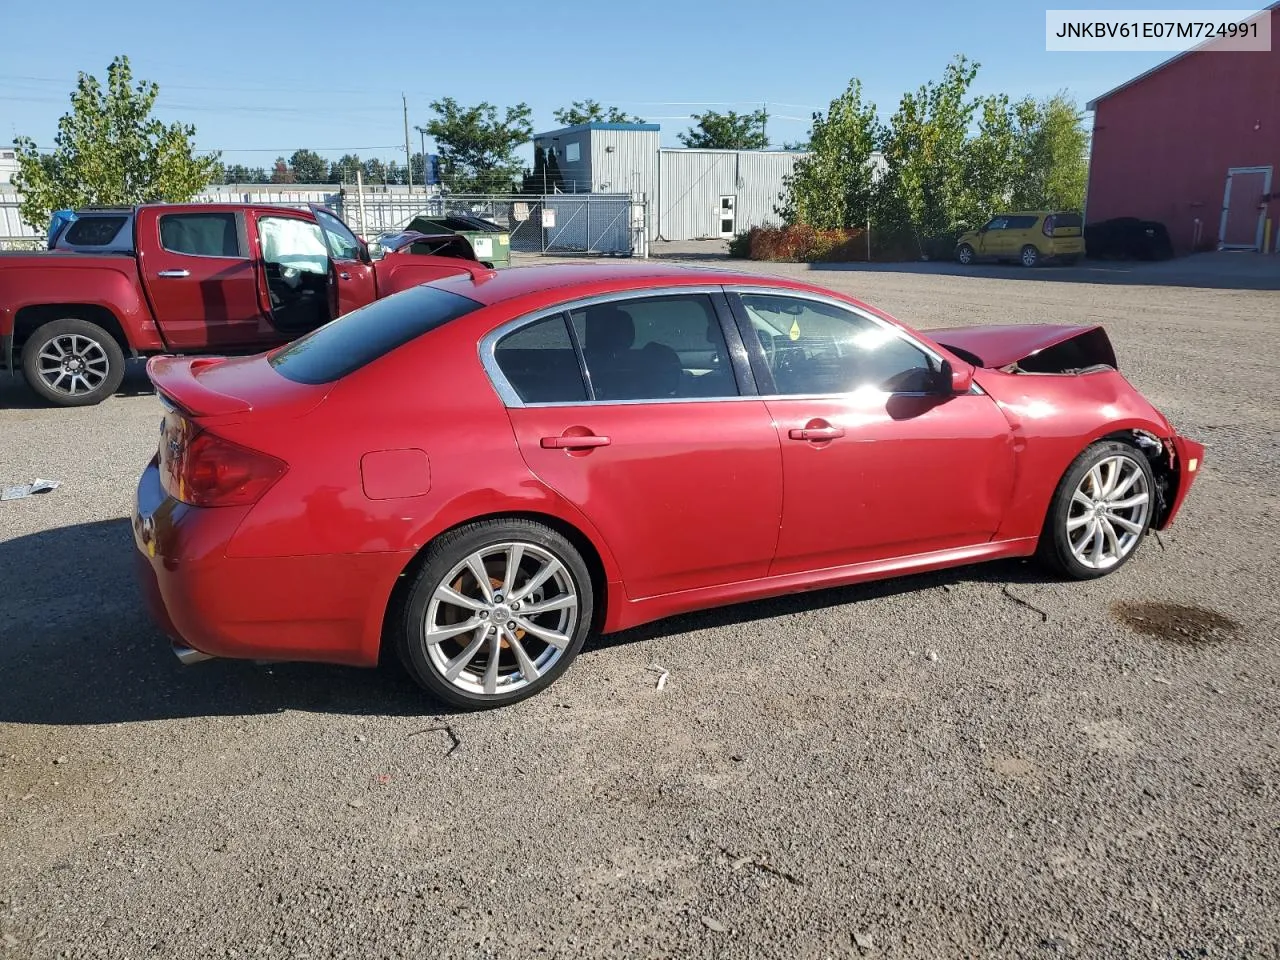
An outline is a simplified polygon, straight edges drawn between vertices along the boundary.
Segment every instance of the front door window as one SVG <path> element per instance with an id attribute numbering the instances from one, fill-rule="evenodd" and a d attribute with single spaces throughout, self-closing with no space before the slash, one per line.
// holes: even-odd
<path id="1" fill-rule="evenodd" d="M 263 262 L 274 325 L 282 331 L 291 332 L 315 329 L 330 318 L 328 290 L 330 263 L 329 251 L 320 227 L 311 221 L 288 217 L 266 216 L 258 220 Z"/>

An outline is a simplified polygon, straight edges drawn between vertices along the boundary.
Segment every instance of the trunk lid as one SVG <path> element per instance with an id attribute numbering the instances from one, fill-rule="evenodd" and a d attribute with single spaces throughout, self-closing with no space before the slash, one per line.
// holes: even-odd
<path id="1" fill-rule="evenodd" d="M 332 388 L 332 384 L 301 384 L 283 377 L 272 368 L 265 353 L 253 356 L 236 358 L 164 356 L 152 358 L 147 365 L 148 375 L 159 393 L 172 404 L 194 418 L 202 419 L 236 417 L 252 413 L 256 416 L 296 417 L 315 407 Z"/>

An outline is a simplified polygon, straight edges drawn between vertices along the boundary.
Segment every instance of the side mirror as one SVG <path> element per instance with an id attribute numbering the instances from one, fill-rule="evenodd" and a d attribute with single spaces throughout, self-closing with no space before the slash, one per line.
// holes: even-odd
<path id="1" fill-rule="evenodd" d="M 973 383 L 973 367 L 963 363 L 957 367 L 947 360 L 943 360 L 937 376 L 938 392 L 945 395 L 957 395 L 969 393 Z"/>
<path id="2" fill-rule="evenodd" d="M 491 270 L 495 268 L 493 263 L 489 261 L 479 261 L 482 266 Z"/>
<path id="3" fill-rule="evenodd" d="M 363 249 L 366 263 L 371 263 L 385 258 L 385 251 L 379 243 L 375 241 L 365 245 Z"/>

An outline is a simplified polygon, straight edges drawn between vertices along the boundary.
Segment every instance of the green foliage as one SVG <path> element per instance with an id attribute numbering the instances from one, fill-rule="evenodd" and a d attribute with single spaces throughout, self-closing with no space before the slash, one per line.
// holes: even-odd
<path id="1" fill-rule="evenodd" d="M 249 167 L 238 163 L 224 167 L 221 182 L 225 184 L 264 184 L 270 181 L 270 173 L 263 167 Z"/>
<path id="2" fill-rule="evenodd" d="M 530 108 L 524 102 L 508 108 L 501 117 L 496 107 L 486 102 L 463 108 L 450 96 L 430 104 L 436 115 L 424 128 L 438 145 L 442 180 L 451 191 L 461 193 L 510 192 L 522 170 L 515 154 L 516 147 L 530 139 L 532 132 Z"/>
<path id="3" fill-rule="evenodd" d="M 1081 112 L 1074 99 L 1063 91 L 1037 104 L 1030 104 L 1025 109 L 1031 118 L 1020 144 L 1021 171 L 1018 181 L 1011 185 L 1014 206 L 1023 209 L 1079 210 L 1083 208 L 1087 179 L 1087 164 L 1088 135 L 1083 125 Z"/>
<path id="4" fill-rule="evenodd" d="M 296 182 L 309 184 L 326 182 L 329 171 L 329 164 L 320 155 L 309 149 L 297 149 L 289 159 L 288 165 L 294 176 Z"/>
<path id="5" fill-rule="evenodd" d="M 363 170 L 363 162 L 358 155 L 346 154 L 330 165 L 328 181 L 332 183 L 338 183 L 355 184 L 357 170 Z"/>
<path id="6" fill-rule="evenodd" d="M 737 234 L 728 241 L 728 255 L 732 258 L 745 259 L 750 258 L 751 254 L 752 235 L 756 227 L 748 231 Z"/>
<path id="7" fill-rule="evenodd" d="M 184 202 L 216 179 L 221 165 L 218 155 L 195 157 L 193 151 L 194 126 L 177 123 L 166 125 L 150 115 L 159 91 L 156 83 L 134 82 L 128 58 L 120 55 L 108 67 L 105 91 L 94 76 L 81 72 L 71 99 L 71 111 L 60 118 L 52 154 L 40 155 L 32 138 L 18 137 L 15 141 L 18 168 L 13 181 L 22 196 L 20 214 L 32 228 L 43 229 L 54 210 L 90 205 L 125 204 L 160 201 Z"/>
<path id="8" fill-rule="evenodd" d="M 708 111 L 690 118 L 698 122 L 694 128 L 678 134 L 678 138 L 684 146 L 691 148 L 718 149 L 765 149 L 768 145 L 767 126 L 767 113 L 763 108 L 749 113 Z"/>
<path id="9" fill-rule="evenodd" d="M 855 79 L 825 114 L 814 114 L 808 156 L 798 160 L 777 210 L 789 224 L 831 230 L 874 224 L 875 258 L 899 256 L 948 257 L 959 232 L 982 222 L 995 213 L 1040 209 L 1081 210 L 1087 173 L 1087 138 L 1077 103 L 1064 92 L 1039 103 L 1028 98 L 1013 103 L 1005 94 L 973 97 L 968 94 L 979 66 L 960 55 L 947 66 L 942 77 L 904 95 L 887 125 L 878 122 L 874 105 L 862 103 L 860 86 Z M 776 249 L 796 251 L 801 258 L 814 256 L 814 245 L 788 235 Z M 885 173 L 877 179 L 869 161 L 876 148 L 884 153 Z"/>
<path id="10" fill-rule="evenodd" d="M 792 175 L 786 178 L 782 203 L 778 211 L 788 223 L 804 223 L 820 229 L 838 229 L 865 225 L 871 215 L 876 189 L 873 155 L 884 135 L 873 103 L 863 103 L 861 83 L 852 79 L 843 95 L 831 101 L 827 114 L 814 113 L 807 155 L 797 161 Z"/>
<path id="11" fill-rule="evenodd" d="M 292 184 L 297 182 L 296 176 L 288 164 L 284 157 L 278 157 L 275 162 L 270 178 L 269 182 L 273 184 Z"/>
<path id="12" fill-rule="evenodd" d="M 642 123 L 643 119 L 628 114 L 616 107 L 611 106 L 606 108 L 594 100 L 588 99 L 581 101 L 574 101 L 570 107 L 558 109 L 553 112 L 554 119 L 563 126 L 573 126 L 593 122 L 624 123 Z"/>
<path id="13" fill-rule="evenodd" d="M 905 93 L 889 124 L 883 148 L 886 164 L 880 221 L 906 223 L 917 238 L 949 232 L 964 222 L 970 212 L 972 193 L 968 179 L 968 134 L 978 103 L 967 96 L 979 66 L 960 54 L 946 68 L 940 82 L 929 81 L 914 92 Z"/>

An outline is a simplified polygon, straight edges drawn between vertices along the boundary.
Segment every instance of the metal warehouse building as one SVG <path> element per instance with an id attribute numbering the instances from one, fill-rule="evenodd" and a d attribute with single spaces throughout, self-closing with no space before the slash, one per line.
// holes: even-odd
<path id="1" fill-rule="evenodd" d="M 535 135 L 534 145 L 553 158 L 563 189 L 574 192 L 643 194 L 648 204 L 649 240 L 679 240 L 728 238 L 751 227 L 780 222 L 774 211 L 783 188 L 783 181 L 803 153 L 774 150 L 717 150 L 661 148 L 659 125 L 593 122 Z"/>
<path id="2" fill-rule="evenodd" d="M 1280 186 L 1272 183 L 1280 152 L 1280 3 L 1270 6 L 1272 49 L 1268 52 L 1215 52 L 1211 45 L 1182 53 L 1087 104 L 1094 116 L 1086 210 L 1089 224 L 1116 217 L 1136 217 L 1164 222 L 1179 253 L 1221 245 L 1229 249 L 1277 249 Z"/>

